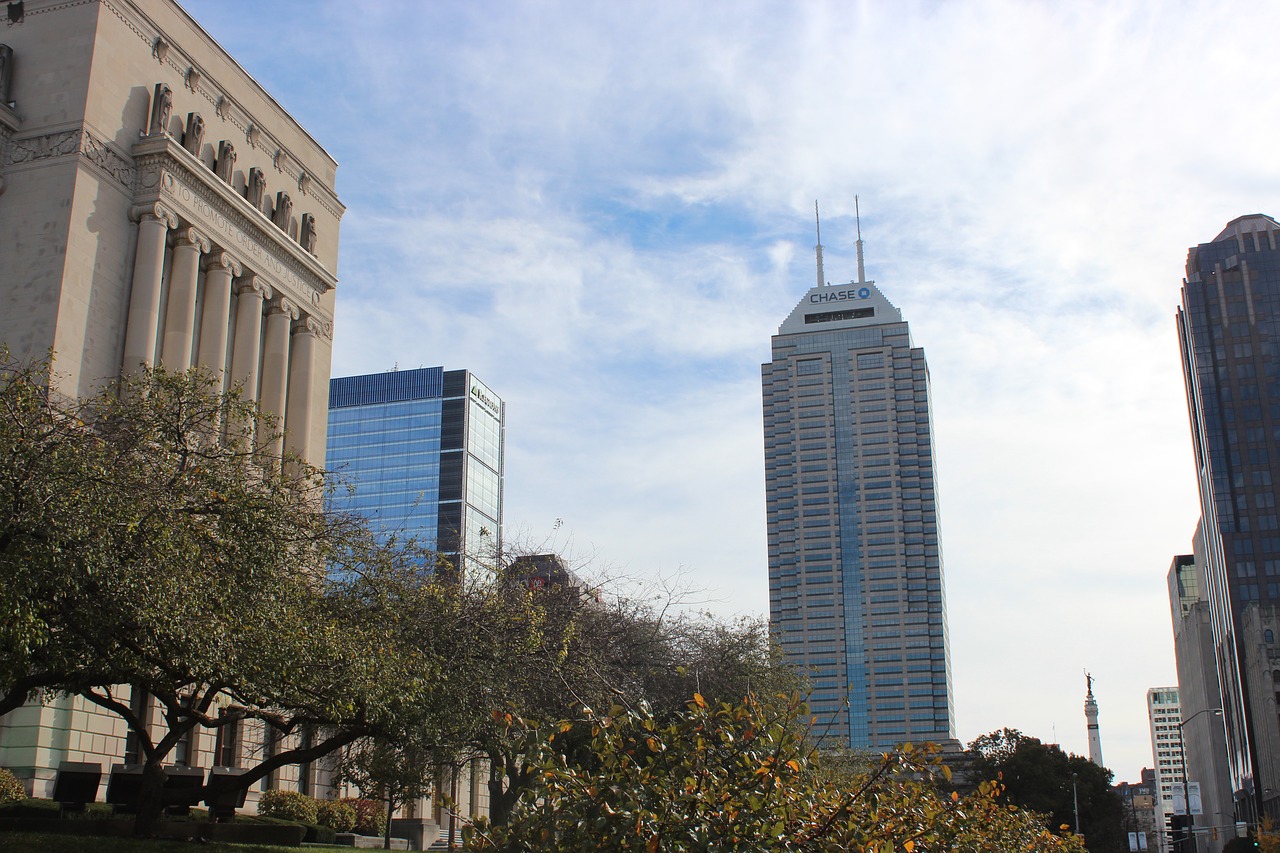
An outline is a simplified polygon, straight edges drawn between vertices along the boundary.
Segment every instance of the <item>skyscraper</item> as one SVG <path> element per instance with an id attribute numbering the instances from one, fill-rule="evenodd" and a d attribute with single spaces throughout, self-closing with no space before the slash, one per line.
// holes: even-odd
<path id="1" fill-rule="evenodd" d="M 858 239 L 858 280 L 834 286 L 825 283 L 819 239 L 817 285 L 809 289 L 772 339 L 772 362 L 762 365 L 771 624 L 789 661 L 810 673 L 810 706 L 818 721 L 814 733 L 831 747 L 884 748 L 905 741 L 953 741 L 954 719 L 934 462 L 928 371 L 923 350 L 913 346 L 903 316 L 863 274 L 862 241 Z"/>
<path id="2" fill-rule="evenodd" d="M 1156 822 L 1168 838 L 1171 827 L 1170 817 L 1175 814 L 1175 797 L 1179 804 L 1186 802 L 1182 788 L 1184 780 L 1184 770 L 1179 726 L 1181 719 L 1179 692 L 1175 687 L 1149 688 L 1147 695 L 1148 715 L 1152 746 L 1153 764 L 1155 770 Z"/>
<path id="3" fill-rule="evenodd" d="M 1207 601 L 1227 744 L 1228 763 L 1239 819 L 1254 820 L 1268 798 L 1276 799 L 1266 810 L 1280 812 L 1280 794 L 1270 780 L 1260 778 L 1255 728 L 1276 725 L 1274 710 L 1251 707 L 1240 625 L 1246 608 L 1280 604 L 1280 517 L 1276 505 L 1276 484 L 1280 483 L 1280 250 L 1276 249 L 1280 225 L 1270 216 L 1255 214 L 1234 219 L 1212 241 L 1190 248 L 1177 318 L 1200 499 L 1203 552 L 1195 554 L 1202 596 Z M 1212 709 L 1182 707 L 1184 718 Z M 1270 671 L 1253 677 L 1272 679 Z"/>
<path id="4" fill-rule="evenodd" d="M 330 384 L 327 464 L 354 487 L 354 493 L 336 495 L 336 507 L 364 514 L 382 531 L 415 538 L 462 568 L 464 558 L 498 550 L 501 543 L 505 403 L 469 371 L 435 367 L 334 378 Z"/>

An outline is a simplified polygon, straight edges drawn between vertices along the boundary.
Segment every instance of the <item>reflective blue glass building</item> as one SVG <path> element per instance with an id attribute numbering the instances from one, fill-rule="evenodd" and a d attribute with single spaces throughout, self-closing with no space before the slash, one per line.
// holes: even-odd
<path id="1" fill-rule="evenodd" d="M 335 378 L 330 382 L 327 465 L 352 485 L 354 494 L 335 494 L 335 508 L 360 512 L 384 531 L 412 537 L 463 567 L 461 556 L 494 553 L 501 546 L 505 403 L 469 371 L 435 367 Z"/>
<path id="2" fill-rule="evenodd" d="M 954 741 L 954 720 L 942 560 L 940 549 L 928 372 L 923 350 L 912 346 L 907 324 L 872 282 L 863 280 L 833 287 L 822 283 L 808 291 L 772 339 L 772 361 L 762 366 L 771 624 L 789 660 L 811 674 L 810 703 L 824 746 L 881 749 L 906 741 Z"/>
<path id="3" fill-rule="evenodd" d="M 1280 607 L 1280 510 L 1276 505 L 1276 488 L 1280 483 L 1280 222 L 1256 213 L 1232 220 L 1213 240 L 1189 249 L 1177 320 L 1199 490 L 1203 554 L 1196 553 L 1195 566 L 1202 569 L 1203 596 L 1208 604 L 1230 773 L 1237 819 L 1253 821 L 1262 813 L 1280 819 L 1280 742 L 1275 699 L 1280 691 L 1280 663 L 1251 669 L 1245 664 L 1250 652 L 1262 652 L 1276 660 L 1275 643 L 1251 650 L 1244 628 L 1248 616 Z M 1189 768 L 1196 773 L 1196 754 L 1190 754 Z M 1184 714 L 1205 710 L 1184 707 Z"/>

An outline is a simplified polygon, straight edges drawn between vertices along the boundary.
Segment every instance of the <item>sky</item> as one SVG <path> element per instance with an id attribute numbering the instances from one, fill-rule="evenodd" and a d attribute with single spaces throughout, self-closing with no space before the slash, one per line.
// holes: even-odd
<path id="1" fill-rule="evenodd" d="M 770 359 L 770 337 L 814 281 L 814 201 L 820 202 L 826 276 L 833 284 L 856 278 L 854 198 L 860 202 L 867 275 L 902 312 L 930 365 L 957 729 L 961 741 L 1007 726 L 1086 755 L 1085 670 L 1094 676 L 1106 765 L 1130 782 L 1152 761 L 1145 692 L 1176 683 L 1166 576 L 1173 555 L 1188 552 L 1199 511 L 1174 321 L 1187 251 L 1244 213 L 1280 214 L 1280 90 L 1270 72 L 1280 5 L 1237 2 L 855 2 L 674 2 L 182 0 L 184 6 L 339 162 L 337 190 L 347 209 L 342 225 L 333 375 L 440 365 L 471 370 L 507 401 L 505 521 L 507 542 L 556 547 L 587 571 L 682 588 L 685 601 L 725 616 L 768 613 L 760 364 Z"/>

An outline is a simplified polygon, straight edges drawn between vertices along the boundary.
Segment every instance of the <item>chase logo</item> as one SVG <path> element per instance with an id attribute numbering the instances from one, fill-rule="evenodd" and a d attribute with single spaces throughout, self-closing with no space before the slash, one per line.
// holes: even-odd
<path id="1" fill-rule="evenodd" d="M 872 293 L 868 287 L 862 287 L 857 289 L 837 290 L 823 290 L 810 294 L 809 299 L 811 303 L 819 304 L 835 302 L 861 300 L 868 299 Z"/>

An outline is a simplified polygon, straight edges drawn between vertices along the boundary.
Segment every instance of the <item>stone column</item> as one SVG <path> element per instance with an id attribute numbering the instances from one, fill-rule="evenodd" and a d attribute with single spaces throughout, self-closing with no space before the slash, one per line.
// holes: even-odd
<path id="1" fill-rule="evenodd" d="M 198 365 L 220 379 L 219 389 L 224 390 L 225 381 L 222 374 L 227 364 L 228 335 L 232 293 L 232 278 L 243 273 L 240 264 L 225 251 L 218 251 L 205 260 L 206 279 L 198 354 Z"/>
<path id="2" fill-rule="evenodd" d="M 130 212 L 130 217 L 139 223 L 138 236 L 124 346 L 123 371 L 126 375 L 138 370 L 141 365 L 150 366 L 154 363 L 159 325 L 159 311 L 167 231 L 178 226 L 177 217 L 160 204 L 135 206 Z"/>
<path id="3" fill-rule="evenodd" d="M 175 236 L 161 362 L 168 370 L 181 371 L 190 368 L 194 339 L 194 326 L 200 255 L 210 250 L 210 241 L 196 229 L 188 227 L 179 231 Z"/>
<path id="4" fill-rule="evenodd" d="M 285 449 L 305 462 L 310 460 L 313 403 L 314 365 L 316 336 L 322 328 L 317 320 L 309 316 L 303 316 L 293 324 L 289 367 L 285 425 Z"/>
<path id="5" fill-rule="evenodd" d="M 261 327 L 264 300 L 272 298 L 272 288 L 251 272 L 236 285 L 236 324 L 232 358 L 232 382 L 240 386 L 242 399 L 257 400 L 261 337 L 262 331 Z"/>
<path id="6" fill-rule="evenodd" d="M 268 306 L 263 349 L 261 394 L 259 400 L 261 415 L 274 417 L 275 423 L 273 427 L 259 423 L 259 448 L 268 459 L 278 459 L 283 451 L 282 431 L 286 414 L 285 404 L 287 399 L 290 334 L 291 323 L 299 317 L 298 309 L 286 298 L 280 297 Z"/>

